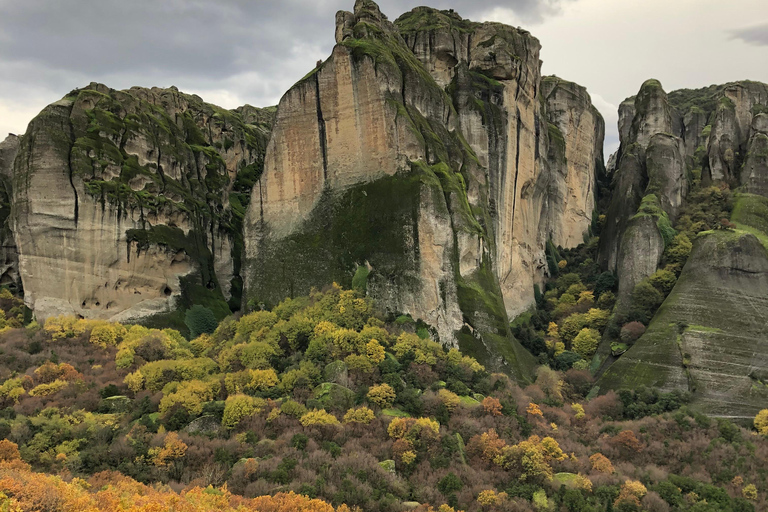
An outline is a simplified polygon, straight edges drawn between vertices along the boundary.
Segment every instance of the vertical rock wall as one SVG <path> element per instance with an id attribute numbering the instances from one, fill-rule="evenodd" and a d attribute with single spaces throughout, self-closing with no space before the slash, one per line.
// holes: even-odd
<path id="1" fill-rule="evenodd" d="M 495 23 L 473 23 L 452 12 L 418 7 L 391 24 L 371 1 L 358 0 L 354 12 L 337 13 L 336 46 L 330 58 L 286 93 L 278 109 L 278 118 L 267 152 L 265 173 L 254 189 L 246 224 L 247 296 L 268 303 L 336 280 L 347 284 L 358 267 L 370 267 L 367 291 L 393 312 L 408 313 L 433 325 L 441 341 L 459 344 L 495 367 L 516 366 L 530 358 L 509 335 L 508 318 L 532 304 L 534 284 L 541 282 L 546 272 L 544 250 L 548 237 L 565 246 L 580 244 L 592 218 L 596 166 L 602 164 L 602 121 L 582 87 L 552 79 L 543 97 L 538 41 L 527 32 Z M 559 135 L 560 160 L 549 161 L 551 133 Z"/>
<path id="2" fill-rule="evenodd" d="M 172 313 L 195 302 L 208 306 L 221 318 L 239 301 L 240 227 L 249 196 L 243 193 L 260 173 L 269 125 L 246 125 L 238 114 L 205 104 L 196 96 L 185 95 L 174 89 L 133 89 L 118 92 L 96 83 L 45 108 L 31 123 L 19 146 L 10 177 L 12 206 L 11 224 L 19 259 L 19 267 L 26 302 L 40 320 L 57 313 L 125 321 Z"/>

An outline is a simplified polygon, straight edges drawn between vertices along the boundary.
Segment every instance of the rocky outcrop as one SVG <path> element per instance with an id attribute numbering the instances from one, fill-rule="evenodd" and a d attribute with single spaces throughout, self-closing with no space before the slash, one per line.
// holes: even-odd
<path id="1" fill-rule="evenodd" d="M 260 175 L 269 127 L 269 111 L 261 125 L 247 124 L 242 118 L 255 115 L 224 110 L 205 103 L 199 97 L 182 94 L 174 88 L 116 91 L 99 84 L 92 84 L 47 107 L 31 123 L 21 141 L 12 172 L 12 228 L 18 254 L 25 301 L 39 319 L 56 314 L 75 314 L 83 317 L 130 321 L 167 313 L 199 302 L 211 308 L 219 317 L 229 313 L 227 301 L 235 308 L 239 304 L 241 228 L 251 184 Z"/>
<path id="2" fill-rule="evenodd" d="M 762 113 L 755 116 L 752 121 L 750 135 L 747 145 L 747 151 L 744 165 L 741 171 L 741 175 L 740 180 L 743 186 L 744 191 L 768 197 L 768 113 Z"/>
<path id="3" fill-rule="evenodd" d="M 744 418 L 752 417 L 768 396 L 765 385 L 768 375 L 763 371 L 768 353 L 763 339 L 768 303 L 767 283 L 768 253 L 761 242 L 768 234 L 768 146 L 767 85 L 751 82 L 741 82 L 693 90 L 673 91 L 667 98 L 654 82 L 646 83 L 638 96 L 623 103 L 619 129 L 623 136 L 617 173 L 613 185 L 614 192 L 607 223 L 601 237 L 601 260 L 619 274 L 619 307 L 627 301 L 636 283 L 656 270 L 666 244 L 675 233 L 671 228 L 685 201 L 689 178 L 706 186 L 714 183 L 737 190 L 729 229 L 703 233 L 693 240 L 693 250 L 674 288 L 652 320 L 646 333 L 604 372 L 598 383 L 601 389 L 644 386 L 691 391 L 696 407 L 711 414 Z M 644 117 L 642 105 L 655 106 Z M 627 121 L 630 111 L 635 113 L 631 124 Z"/>
<path id="4" fill-rule="evenodd" d="M 681 123 L 678 115 L 658 81 L 650 80 L 644 83 L 634 101 L 626 100 L 620 108 L 619 128 L 621 140 L 617 169 L 613 177 L 613 195 L 600 241 L 599 262 L 619 277 L 619 308 L 626 304 L 636 284 L 653 273 L 659 264 L 666 243 L 670 243 L 671 229 L 688 189 L 685 159 L 685 141 L 674 134 L 679 132 Z"/>
<path id="5" fill-rule="evenodd" d="M 602 121 L 581 87 L 554 79 L 543 98 L 538 41 L 525 31 L 494 23 L 473 23 L 452 12 L 419 7 L 390 23 L 373 2 L 358 0 L 354 11 L 337 13 L 336 45 L 330 58 L 287 92 L 280 103 L 263 175 L 255 187 L 246 222 L 247 297 L 269 304 L 335 280 L 348 284 L 356 271 L 368 272 L 367 292 L 395 313 L 408 313 L 429 323 L 441 341 L 462 347 L 496 369 L 507 369 L 521 377 L 531 358 L 508 333 L 508 318 L 532 303 L 534 284 L 542 281 L 545 271 L 544 247 L 549 237 L 564 245 L 579 243 L 591 219 L 596 161 L 602 166 Z M 550 152 L 561 156 L 556 164 L 549 165 Z"/>
<path id="6" fill-rule="evenodd" d="M 22 290 L 18 264 L 18 253 L 10 224 L 10 217 L 12 190 L 11 186 L 12 182 L 13 163 L 19 148 L 19 137 L 11 133 L 0 145 L 0 286 L 7 286 L 12 292 L 20 294 Z"/>
<path id="7" fill-rule="evenodd" d="M 596 199 L 595 187 L 597 174 L 603 171 L 603 145 L 605 127 L 602 117 L 592 104 L 591 99 L 585 88 L 557 77 L 543 77 L 541 93 L 544 97 L 548 121 L 549 151 L 547 161 L 551 174 L 548 196 L 548 233 L 554 245 L 568 248 L 577 246 L 584 241 L 584 232 L 591 223 Z"/>
<path id="8" fill-rule="evenodd" d="M 692 391 L 696 407 L 706 413 L 751 419 L 765 405 L 768 395 L 765 384 L 768 380 L 768 343 L 765 336 L 765 327 L 768 320 L 768 252 L 754 235 L 720 230 L 699 239 L 676 285 L 654 318 L 646 333 L 608 369 L 598 383 L 601 390 L 621 387 L 635 389 L 641 385 L 668 390 Z"/>

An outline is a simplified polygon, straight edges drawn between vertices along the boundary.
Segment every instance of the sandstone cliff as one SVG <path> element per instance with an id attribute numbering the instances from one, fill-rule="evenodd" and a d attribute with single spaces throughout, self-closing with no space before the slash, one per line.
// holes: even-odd
<path id="1" fill-rule="evenodd" d="M 283 96 L 266 157 L 264 174 L 255 186 L 246 221 L 246 294 L 250 299 L 270 303 L 334 280 L 348 284 L 355 273 L 367 276 L 367 291 L 394 312 L 410 314 L 429 323 L 443 343 L 457 343 L 492 367 L 523 375 L 531 357 L 509 335 L 508 318 L 532 304 L 534 284 L 542 282 L 546 269 L 544 247 L 549 238 L 562 245 L 578 244 L 591 219 L 596 167 L 602 166 L 602 119 L 592 107 L 583 88 L 552 78 L 544 91 L 540 75 L 539 42 L 527 32 L 495 23 L 473 23 L 452 12 L 419 7 L 391 24 L 372 1 L 358 0 L 354 12 L 337 13 L 336 45 L 330 57 Z"/>
<path id="2" fill-rule="evenodd" d="M 98 84 L 92 84 L 47 107 L 30 124 L 20 143 L 12 171 L 12 227 L 18 254 L 25 301 L 39 319 L 59 313 L 127 321 L 175 311 L 194 302 L 210 306 L 219 317 L 228 314 L 227 299 L 237 307 L 240 293 L 241 224 L 251 185 L 261 171 L 270 124 L 268 119 L 255 126 L 242 120 L 245 115 L 206 104 L 199 97 L 182 94 L 175 89 L 137 88 L 119 92 Z"/>

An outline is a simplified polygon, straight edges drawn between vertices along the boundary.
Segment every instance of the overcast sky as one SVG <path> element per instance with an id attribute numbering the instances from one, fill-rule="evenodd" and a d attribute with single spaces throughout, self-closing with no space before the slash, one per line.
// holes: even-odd
<path id="1" fill-rule="evenodd" d="M 330 54 L 334 41 L 334 13 L 340 9 L 352 10 L 353 0 L 0 0 L 0 140 L 8 132 L 23 133 L 28 122 L 47 104 L 57 100 L 71 90 L 97 80 L 114 88 L 175 85 L 182 91 L 198 94 L 206 100 L 231 109 L 247 102 L 257 106 L 275 105 L 288 87 Z M 617 147 L 616 108 L 623 99 L 635 93 L 645 78 L 659 78 L 667 91 L 746 79 L 768 82 L 768 0 L 504 0 L 380 0 L 382 11 L 392 19 L 423 2 L 439 8 L 453 8 L 465 17 L 478 21 L 496 20 L 527 29 L 542 41 L 543 74 L 555 74 L 586 86 L 607 124 L 606 152 Z"/>

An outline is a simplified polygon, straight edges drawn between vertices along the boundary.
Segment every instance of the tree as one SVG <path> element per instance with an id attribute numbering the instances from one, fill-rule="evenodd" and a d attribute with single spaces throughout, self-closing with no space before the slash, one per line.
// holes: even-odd
<path id="1" fill-rule="evenodd" d="M 744 486 L 742 490 L 742 494 L 745 499 L 753 501 L 757 500 L 758 495 L 756 486 L 753 484 L 749 484 Z"/>
<path id="2" fill-rule="evenodd" d="M 620 338 L 623 342 L 627 343 L 631 343 L 637 340 L 645 332 L 646 328 L 642 323 L 637 321 L 633 321 L 628 323 L 623 326 L 620 332 Z"/>
<path id="3" fill-rule="evenodd" d="M 438 481 L 437 487 L 440 492 L 446 496 L 454 492 L 459 491 L 463 488 L 464 485 L 461 479 L 454 473 L 450 472 L 444 477 Z"/>
<path id="4" fill-rule="evenodd" d="M 574 313 L 563 320 L 559 330 L 562 341 L 569 343 L 573 341 L 573 340 L 583 328 L 588 327 L 588 319 L 586 314 Z"/>
<path id="5" fill-rule="evenodd" d="M 451 412 L 457 408 L 460 402 L 460 399 L 458 395 L 446 389 L 440 389 L 438 392 L 438 397 L 443 406 L 450 412 Z"/>
<path id="6" fill-rule="evenodd" d="M 527 413 L 532 416 L 536 416 L 543 417 L 543 414 L 540 408 L 537 404 L 530 402 L 526 410 Z"/>
<path id="7" fill-rule="evenodd" d="M 154 464 L 159 467 L 164 467 L 185 456 L 188 446 L 187 444 L 183 442 L 176 432 L 169 432 L 164 438 L 162 446 L 150 449 L 149 453 L 152 458 Z"/>
<path id="8" fill-rule="evenodd" d="M 614 506 L 617 507 L 623 502 L 629 502 L 637 506 L 639 510 L 640 504 L 640 499 L 648 493 L 647 489 L 640 481 L 627 480 L 623 485 L 618 496 L 614 502 Z"/>
<path id="9" fill-rule="evenodd" d="M 648 279 L 644 279 L 638 283 L 633 290 L 632 295 L 632 302 L 633 306 L 649 314 L 649 316 L 660 306 L 664 299 L 663 295 L 650 283 Z"/>
<path id="10" fill-rule="evenodd" d="M 485 411 L 486 412 L 493 416 L 501 416 L 503 408 L 501 403 L 498 399 L 489 396 L 483 399 L 482 404 Z"/>
<path id="11" fill-rule="evenodd" d="M 390 407 L 396 398 L 396 394 L 394 389 L 388 384 L 384 383 L 379 385 L 373 386 L 368 390 L 367 396 L 368 400 L 382 408 Z"/>
<path id="12" fill-rule="evenodd" d="M 185 312 L 185 324 L 189 330 L 191 339 L 196 338 L 202 334 L 212 334 L 216 329 L 218 323 L 212 311 L 208 308 L 201 305 L 194 305 Z"/>
<path id="13" fill-rule="evenodd" d="M 323 409 L 314 409 L 305 414 L 300 418 L 300 422 L 303 426 L 322 425 L 338 425 L 339 423 L 338 419 L 333 415 L 327 412 Z"/>
<path id="14" fill-rule="evenodd" d="M 264 400 L 257 399 L 248 395 L 240 394 L 229 396 L 226 401 L 221 425 L 230 430 L 236 428 L 239 423 L 245 418 L 259 411 L 265 404 Z"/>
<path id="15" fill-rule="evenodd" d="M 277 385 L 279 381 L 278 375 L 274 369 L 271 368 L 263 370 L 250 370 L 249 373 L 250 377 L 249 382 L 246 387 L 247 389 L 252 390 L 263 391 L 271 388 Z"/>
<path id="16" fill-rule="evenodd" d="M 12 461 L 20 459 L 20 455 L 17 444 L 7 439 L 2 439 L 4 440 L 0 440 L 0 461 L 5 462 Z"/>
<path id="17" fill-rule="evenodd" d="M 598 330 L 587 328 L 583 328 L 573 340 L 573 350 L 584 358 L 587 359 L 593 355 L 597 349 L 600 340 L 600 336 Z"/>
<path id="18" fill-rule="evenodd" d="M 649 277 L 649 282 L 663 294 L 666 295 L 671 291 L 674 286 L 677 279 L 676 275 L 671 271 L 664 269 L 659 269 Z"/>
<path id="19" fill-rule="evenodd" d="M 764 409 L 759 412 L 754 419 L 754 425 L 759 434 L 763 435 L 768 437 L 768 409 Z"/>
<path id="20" fill-rule="evenodd" d="M 624 430 L 611 439 L 611 444 L 622 450 L 631 454 L 639 452 L 642 450 L 642 446 L 632 430 Z"/>
<path id="21" fill-rule="evenodd" d="M 344 423 L 355 423 L 368 424 L 372 422 L 375 417 L 374 412 L 370 409 L 366 407 L 361 407 L 357 408 L 349 409 L 345 414 L 343 419 Z"/>
<path id="22" fill-rule="evenodd" d="M 610 474 L 614 473 L 614 468 L 610 460 L 606 457 L 600 453 L 594 453 L 590 458 L 590 463 L 593 470 L 601 473 Z"/>
<path id="23" fill-rule="evenodd" d="M 497 493 L 492 490 L 484 490 L 479 493 L 477 500 L 480 505 L 484 507 L 496 506 L 500 504 L 507 499 L 507 494 L 503 492 L 501 493 Z"/>

